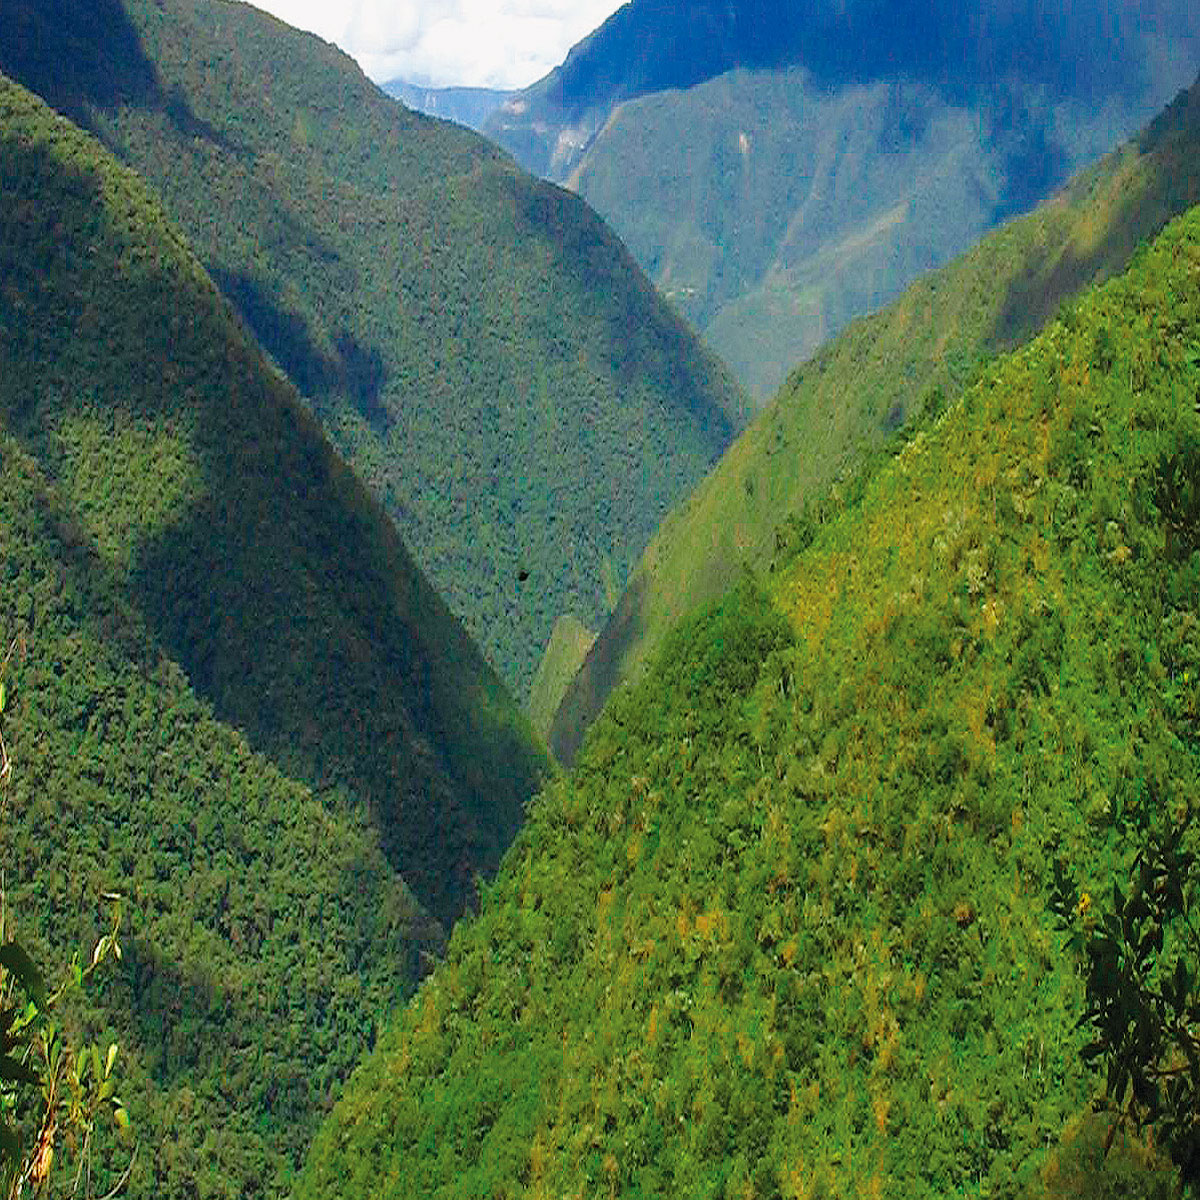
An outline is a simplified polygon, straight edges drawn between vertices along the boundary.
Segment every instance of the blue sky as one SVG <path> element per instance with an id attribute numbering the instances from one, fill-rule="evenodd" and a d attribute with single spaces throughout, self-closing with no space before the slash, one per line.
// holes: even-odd
<path id="1" fill-rule="evenodd" d="M 375 81 L 401 78 L 431 86 L 458 84 L 507 88 L 526 87 L 562 61 L 569 49 L 619 7 L 621 0 L 344 0 L 332 4 L 327 0 L 254 0 L 255 4 L 292 25 L 315 33 L 351 54 Z"/>

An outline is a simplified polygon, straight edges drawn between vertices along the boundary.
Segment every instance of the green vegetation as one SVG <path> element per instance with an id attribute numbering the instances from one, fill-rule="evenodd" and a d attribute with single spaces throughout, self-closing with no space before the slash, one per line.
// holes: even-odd
<path id="1" fill-rule="evenodd" d="M 964 104 L 933 85 L 886 80 L 828 89 L 800 66 L 784 70 L 732 71 L 684 91 L 659 92 L 623 103 L 613 113 L 570 176 L 569 184 L 614 227 L 652 278 L 762 404 L 776 392 L 791 370 L 858 316 L 877 310 L 923 273 L 950 260 L 1011 214 L 1028 209 L 1075 170 L 1095 160 L 1161 106 L 1161 95 L 1138 107 L 1123 102 L 1099 108 L 1048 99 L 1014 81 L 1005 97 L 1011 129 L 996 118 L 994 95 Z"/>
<path id="2" fill-rule="evenodd" d="M 290 387 L 270 369 L 140 184 L 94 145 L 6 80 L 0 95 L 0 254 L 6 287 L 0 298 L 0 416 L 52 480 L 81 541 L 94 545 L 101 563 L 214 709 L 289 773 L 323 793 L 346 789 L 369 811 L 387 852 L 427 907 L 447 922 L 460 911 L 475 872 L 494 869 L 546 764 L 529 728 L 490 669 L 409 559 L 387 518 L 328 445 Z"/>
<path id="3" fill-rule="evenodd" d="M 112 953 L 120 959 L 119 909 L 111 932 L 100 937 L 85 967 L 76 954 L 64 982 L 50 994 L 41 973 L 17 940 L 7 936 L 8 921 L 0 894 L 0 1195 L 6 1200 L 19 1200 L 26 1188 L 93 1197 L 92 1144 L 100 1122 L 110 1119 L 118 1130 L 130 1133 L 129 1115 L 117 1093 L 117 1043 L 109 1043 L 102 1056 L 98 1043 L 77 1047 L 66 1040 L 53 1020 L 65 997 L 85 983 Z M 121 1158 L 130 1160 L 111 1193 L 121 1190 L 132 1171 L 132 1153 L 128 1151 Z M 54 1184 L 71 1179 L 69 1191 Z"/>
<path id="4" fill-rule="evenodd" d="M 716 469 L 663 524 L 632 574 L 627 588 L 555 718 L 551 741 L 558 757 L 568 761 L 611 688 L 640 669 L 673 622 L 697 605 L 721 595 L 745 564 L 767 572 L 788 532 L 779 528 L 788 516 L 816 515 L 833 488 L 844 490 L 899 427 L 911 431 L 960 395 L 990 355 L 1025 340 L 1085 285 L 1122 269 L 1139 243 L 1200 198 L 1200 85 L 1179 97 L 1140 138 L 1081 175 L 1057 198 L 997 231 L 956 262 L 918 282 L 882 314 L 857 322 L 793 375 L 774 401 L 728 451 Z"/>
<path id="5" fill-rule="evenodd" d="M 88 125 L 118 158 L 142 173 L 257 338 L 310 402 L 327 432 L 393 519 L 421 567 L 522 701 L 555 623 L 564 612 L 597 629 L 608 612 L 602 569 L 607 557 L 622 582 L 664 514 L 701 478 L 744 422 L 742 392 L 655 292 L 613 235 L 577 197 L 529 178 L 496 148 L 468 131 L 408 112 L 371 85 L 347 56 L 248 7 L 221 0 L 105 0 L 95 29 L 52 0 L 0 0 L 0 25 L 20 34 L 0 40 L 0 67 Z M 115 90 L 106 78 L 141 82 Z"/>
<path id="6" fill-rule="evenodd" d="M 107 894 L 125 896 L 124 954 L 60 1020 L 75 1042 L 121 1046 L 122 1094 L 140 1143 L 129 1194 L 161 1197 L 279 1196 L 324 1112 L 385 1014 L 408 995 L 457 914 L 505 848 L 548 761 L 505 689 L 409 559 L 385 515 L 330 447 L 292 387 L 270 367 L 140 181 L 96 142 L 0 75 L 0 629 L 7 652 L 0 771 L 13 763 L 0 836 L 8 910 L 34 963 L 68 962 L 107 934 Z M 95 1160 L 121 1166 L 97 1128 Z M 116 1181 L 100 1170 L 97 1193 Z"/>
<path id="7" fill-rule="evenodd" d="M 1191 210 L 1138 256 L 1125 276 L 1089 293 L 1024 350 L 979 368 L 977 382 L 802 538 L 808 546 L 777 566 L 766 592 L 748 583 L 675 629 L 642 682 L 617 692 L 588 737 L 576 769 L 544 790 L 476 916 L 458 926 L 442 963 L 354 1076 L 311 1150 L 296 1196 L 632 1196 L 1175 1196 L 1179 1180 L 1149 1146 L 1125 1135 L 1088 1111 L 1104 1083 L 1084 1063 L 1086 990 L 1054 915 L 1052 861 L 1061 855 L 1091 896 L 1130 874 L 1151 830 L 1185 823 L 1200 786 L 1200 544 L 1191 512 L 1200 440 L 1200 209 Z M 1179 849 L 1197 851 L 1194 821 Z"/>
<path id="8" fill-rule="evenodd" d="M 1197 855 L 1183 848 L 1191 811 L 1177 824 L 1147 829 L 1132 869 L 1128 892 L 1114 879 L 1111 910 L 1098 922 L 1090 893 L 1078 893 L 1064 864 L 1058 862 L 1052 906 L 1064 928 L 1073 935 L 1071 945 L 1087 954 L 1085 1020 L 1095 1040 L 1083 1049 L 1084 1059 L 1101 1059 L 1106 1069 L 1106 1099 L 1122 1120 L 1138 1129 L 1153 1123 L 1159 1141 L 1170 1154 L 1187 1184 L 1200 1184 L 1200 992 L 1197 987 L 1200 935 L 1193 920 L 1200 894 Z"/>
<path id="9" fill-rule="evenodd" d="M 596 634 L 570 615 L 564 615 L 556 623 L 531 688 L 528 712 L 535 731 L 543 738 L 547 737 L 556 711 L 571 681 L 577 673 L 596 638 Z"/>

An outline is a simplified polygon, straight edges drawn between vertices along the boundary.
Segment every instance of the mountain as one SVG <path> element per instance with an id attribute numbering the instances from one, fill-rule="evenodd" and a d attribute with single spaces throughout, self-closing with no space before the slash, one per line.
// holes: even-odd
<path id="1" fill-rule="evenodd" d="M 408 107 L 424 114 L 454 122 L 479 131 L 490 115 L 516 93 L 512 91 L 466 86 L 430 88 L 397 78 L 381 84 L 382 90 L 390 96 L 401 101 Z"/>
<path id="2" fill-rule="evenodd" d="M 744 396 L 661 299 L 614 236 L 577 197 L 527 177 L 504 155 L 472 132 L 406 111 L 373 86 L 345 55 L 250 8 L 222 0 L 102 0 L 85 15 L 60 0 L 0 0 L 0 67 L 92 130 L 118 158 L 142 173 L 255 335 L 310 403 L 334 442 L 392 516 L 421 568 L 522 700 L 557 619 L 567 613 L 596 629 L 607 612 L 605 577 L 623 580 L 663 515 L 701 477 L 744 422 Z"/>
<path id="3" fill-rule="evenodd" d="M 535 148 L 537 173 L 558 176 L 568 173 L 618 103 L 656 93 L 689 89 L 735 69 L 768 70 L 800 65 L 826 90 L 891 78 L 930 84 L 954 100 L 972 96 L 1007 78 L 1019 78 L 1058 95 L 1089 99 L 1134 93 L 1146 87 L 1151 74 L 1194 53 L 1197 28 L 1187 5 L 1176 0 L 1154 5 L 1134 3 L 1116 10 L 1093 0 L 1050 14 L 1034 5 L 988 0 L 967 11 L 944 0 L 852 0 L 832 6 L 812 0 L 692 0 L 682 5 L 658 0 L 631 0 L 570 51 L 565 62 L 511 100 L 494 118 L 491 129 L 499 142 Z"/>
<path id="4" fill-rule="evenodd" d="M 819 517 L 824 495 L 840 480 L 851 480 L 862 457 L 878 448 L 895 429 L 956 397 L 988 357 L 1025 339 L 1085 285 L 1123 268 L 1139 241 L 1156 233 L 1169 219 L 1200 199 L 1200 86 L 1193 86 L 1131 142 L 1082 175 L 1036 211 L 1009 223 L 946 268 L 925 277 L 879 315 L 857 322 L 799 369 L 704 482 L 668 518 L 653 539 L 555 716 L 550 740 L 557 754 L 568 761 L 612 688 L 643 664 L 674 621 L 691 608 L 721 595 L 747 565 L 763 571 L 796 527 Z"/>
<path id="5" fill-rule="evenodd" d="M 1050 906 L 1056 859 L 1066 861 L 1083 890 L 1073 908 L 1097 930 L 1148 829 L 1188 822 L 1200 777 L 1200 411 L 1200 209 L 1192 209 L 1138 255 L 1127 274 L 1082 298 L 1022 351 L 988 363 L 975 383 L 863 483 L 761 589 L 748 582 L 675 629 L 642 682 L 616 695 L 585 744 L 579 766 L 541 794 L 476 917 L 458 927 L 443 961 L 355 1074 L 311 1150 L 296 1197 L 406 1195 L 872 1196 L 910 1200 L 962 1194 L 1026 1197 L 1179 1195 L 1177 1178 L 1149 1139 L 1123 1134 L 1090 1103 L 1105 1084 L 1082 1058 L 1084 992 L 1077 959 Z"/>
<path id="6" fill-rule="evenodd" d="M 424 903 L 445 921 L 459 912 L 477 871 L 495 867 L 544 765 L 531 733 L 494 673 L 408 557 L 391 523 L 331 448 L 283 378 L 265 369 L 256 346 L 221 303 L 160 212 L 134 192 L 120 202 L 127 235 L 109 218 L 109 243 L 91 248 L 95 210 L 84 202 L 100 187 L 87 174 L 77 187 L 52 156 L 30 154 L 10 132 L 11 173 L 7 178 L 5 285 L 15 290 L 0 355 L 5 420 L 63 492 L 169 652 L 216 711 L 293 775 L 323 792 L 346 788 L 372 813 L 388 851 Z M 165 276 L 154 272 L 162 242 L 175 248 Z"/>
<path id="7" fill-rule="evenodd" d="M 385 1014 L 407 995 L 482 875 L 495 867 L 549 763 L 509 694 L 412 562 L 380 507 L 332 448 L 293 388 L 270 364 L 142 182 L 93 140 L 16 84 L 0 75 L 0 622 L 7 697 L 2 734 L 14 765 L 0 830 L 6 907 L 41 963 L 65 963 L 103 932 L 107 893 L 125 896 L 124 955 L 89 1008 L 72 1016 L 118 1041 L 139 1146 L 130 1195 L 278 1196 L 322 1113 Z"/>
<path id="8" fill-rule="evenodd" d="M 560 68 L 500 108 L 485 129 L 527 167 L 573 188 L 613 226 L 651 277 L 761 403 L 777 390 L 790 368 L 857 316 L 876 310 L 926 270 L 945 263 L 1003 220 L 1032 206 L 1079 169 L 1145 124 L 1194 75 L 1200 60 L 1200 26 L 1192 5 L 1142 3 L 1118 7 L 1090 0 L 1050 16 L 1034 6 L 991 2 L 966 9 L 896 0 L 858 0 L 837 6 L 749 2 L 673 5 L 634 0 L 572 51 Z"/>

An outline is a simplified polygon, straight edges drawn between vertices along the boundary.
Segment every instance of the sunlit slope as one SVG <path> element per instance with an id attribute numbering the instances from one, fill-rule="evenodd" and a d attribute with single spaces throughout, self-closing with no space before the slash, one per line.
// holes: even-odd
<path id="1" fill-rule="evenodd" d="M 476 918 L 455 930 L 448 956 L 353 1079 L 313 1147 L 296 1196 L 457 1196 L 599 1194 L 662 1196 L 1017 1196 L 1098 1087 L 1079 1060 L 1081 983 L 1045 903 L 1054 853 L 1065 855 L 1092 896 L 1102 897 L 1146 824 L 1186 811 L 1200 782 L 1200 209 L 1173 224 L 1122 278 L 1091 294 L 1023 351 L 997 362 L 933 427 L 877 472 L 856 504 L 832 514 L 810 546 L 776 572 L 767 598 L 747 584 L 675 629 L 641 683 L 616 695 L 588 739 L 578 767 L 543 793 Z M 1106 1159 L 1087 1129 L 1087 1153 L 1059 1174 L 1084 1194 L 1163 1195 L 1142 1175 L 1105 1194 L 1085 1173 L 1130 1170 L 1120 1146 Z"/>
<path id="2" fill-rule="evenodd" d="M 286 380 L 273 371 L 139 181 L 87 137 L 5 79 L 0 110 L 0 418 L 55 484 L 80 533 L 219 717 L 237 726 L 288 773 L 325 793 L 346 792 L 373 823 L 390 858 L 427 906 L 447 920 L 460 910 L 475 871 L 491 870 L 514 832 L 545 761 L 526 723 L 500 682 L 407 556 L 389 520 L 328 444 Z"/>
<path id="3" fill-rule="evenodd" d="M 53 0 L 0 0 L 0 24 L 21 34 L 0 41 L 0 66 L 88 124 L 118 156 L 148 178 L 216 281 L 318 414 L 325 428 L 392 517 L 423 570 L 522 701 L 557 617 L 568 612 L 595 630 L 607 614 L 605 569 L 623 581 L 665 513 L 698 481 L 743 424 L 741 391 L 656 293 L 613 234 L 577 197 L 530 178 L 490 143 L 463 129 L 409 112 L 374 88 L 347 56 L 244 5 L 218 0 L 103 0 L 98 30 Z M 140 82 L 123 88 L 106 83 L 110 77 Z"/>
<path id="4" fill-rule="evenodd" d="M 1200 87 L 1185 93 L 1138 139 L 1077 178 L 1056 198 L 984 239 L 974 250 L 917 283 L 881 314 L 856 323 L 799 370 L 693 494 L 669 516 L 651 542 L 610 619 L 560 706 L 550 739 L 557 754 L 568 759 L 613 686 L 636 671 L 673 622 L 693 606 L 720 595 L 746 564 L 765 570 L 776 552 L 777 532 L 785 519 L 817 504 L 835 481 L 851 473 L 894 429 L 953 398 L 972 377 L 981 358 L 1024 340 L 1086 283 L 1121 269 L 1138 243 L 1200 197 Z"/>
<path id="5" fill-rule="evenodd" d="M 540 762 L 501 688 L 414 570 L 381 516 L 253 345 L 139 182 L 75 128 L 0 75 L 0 652 L 7 695 L 2 732 L 12 766 L 0 816 L 5 915 L 55 980 L 76 951 L 86 958 L 109 920 L 107 893 L 122 895 L 124 957 L 109 964 L 69 1018 L 119 1046 L 118 1071 L 138 1150 L 126 1194 L 139 1197 L 278 1196 L 330 1101 L 385 1015 L 407 996 L 445 934 L 404 883 L 398 864 L 439 908 L 462 894 L 460 854 L 484 870 L 502 820 L 514 829 L 521 798 L 490 781 L 487 804 L 455 770 L 451 737 L 473 736 L 472 750 L 524 765 L 528 787 Z M 106 1194 L 129 1155 L 97 1127 L 95 1194 Z M 66 1146 L 62 1176 L 68 1183 L 77 1164 Z M 321 794 L 287 775 L 321 781 Z"/>

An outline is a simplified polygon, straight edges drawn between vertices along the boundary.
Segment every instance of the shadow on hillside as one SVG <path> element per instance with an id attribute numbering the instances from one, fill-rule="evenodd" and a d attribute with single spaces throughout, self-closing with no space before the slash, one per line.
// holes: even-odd
<path id="1" fill-rule="evenodd" d="M 1200 79 L 1189 89 L 1180 92 L 1137 140 L 1136 148 L 1145 159 L 1136 178 L 1123 180 L 1120 203 L 1110 210 L 1103 235 L 1082 253 L 1069 246 L 1053 260 L 1034 263 L 1012 285 L 990 341 L 993 349 L 1011 349 L 1057 314 L 1063 296 L 1075 294 L 1088 284 L 1105 279 L 1125 268 L 1139 244 L 1157 235 L 1168 222 L 1200 201 L 1200 156 L 1196 155 L 1200 132 Z M 1091 186 L 1087 175 L 1075 187 Z"/>
<path id="2" fill-rule="evenodd" d="M 625 652 L 640 638 L 645 628 L 646 576 L 638 572 L 621 595 L 617 605 L 569 686 L 555 713 L 549 736 L 550 747 L 556 759 L 565 767 L 573 765 L 586 733 L 612 691 L 620 681 Z"/>
<path id="3" fill-rule="evenodd" d="M 375 433 L 384 438 L 393 422 L 382 397 L 388 375 L 380 352 L 375 347 L 365 346 L 346 331 L 337 336 L 332 354 L 325 351 L 315 341 L 308 320 L 300 313 L 282 307 L 271 290 L 251 274 L 224 268 L 211 262 L 206 268 L 224 295 L 230 300 L 256 339 L 305 397 L 321 401 L 331 393 L 343 393 Z"/>
<path id="4" fill-rule="evenodd" d="M 93 112 L 130 107 L 162 110 L 186 137 L 199 137 L 230 149 L 236 148 L 211 125 L 196 116 L 179 88 L 166 93 L 153 62 L 146 56 L 138 33 L 119 0 L 0 0 L 0 70 L 84 128 L 94 128 Z"/>
<path id="5" fill-rule="evenodd" d="M 1174 153 L 1161 143 L 1154 152 L 1174 160 L 1149 163 L 1146 169 L 1153 173 L 1147 186 L 1126 196 L 1107 222 L 1105 233 L 1082 254 L 1069 244 L 1057 257 L 1032 263 L 1009 287 L 1005 303 L 987 343 L 993 351 L 1004 351 L 1016 347 L 1051 320 L 1062 306 L 1064 296 L 1078 295 L 1085 287 L 1105 280 L 1125 269 L 1139 244 L 1156 236 L 1170 220 L 1200 201 L 1200 162 L 1195 157 L 1194 140 Z"/>

